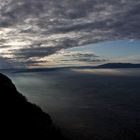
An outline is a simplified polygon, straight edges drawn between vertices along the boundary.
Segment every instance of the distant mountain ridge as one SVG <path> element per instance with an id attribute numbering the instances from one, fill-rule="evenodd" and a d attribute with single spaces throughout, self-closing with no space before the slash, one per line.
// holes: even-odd
<path id="1" fill-rule="evenodd" d="M 108 63 L 94 67 L 97 68 L 140 68 L 140 64 L 124 63 Z"/>
<path id="2" fill-rule="evenodd" d="M 12 73 L 22 73 L 37 72 L 46 72 L 59 71 L 71 69 L 76 69 L 74 68 L 79 69 L 95 69 L 108 68 L 113 68 L 111 69 L 119 68 L 140 68 L 140 64 L 126 63 L 108 63 L 104 64 L 96 66 L 75 66 L 61 67 L 57 67 L 41 68 L 35 68 L 27 69 L 29 68 L 25 69 L 27 68 L 21 69 L 9 69 L 11 70 L 7 69 L 1 69 L 0 72 L 4 73 L 8 73 L 10 71 Z"/>

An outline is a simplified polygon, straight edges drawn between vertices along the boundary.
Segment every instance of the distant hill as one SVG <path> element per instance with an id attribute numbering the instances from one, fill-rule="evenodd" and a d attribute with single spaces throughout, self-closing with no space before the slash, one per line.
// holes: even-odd
<path id="1" fill-rule="evenodd" d="M 115 68 L 113 69 L 118 68 L 140 68 L 140 64 L 124 63 L 107 63 L 105 64 L 104 64 L 96 66 L 74 66 L 60 67 L 44 68 L 40 68 L 24 69 L 0 69 L 0 72 L 8 74 L 9 72 L 12 73 L 28 73 L 32 72 L 30 73 L 35 72 L 52 72 L 52 71 L 54 72 L 72 69 L 74 68 L 75 69 L 94 69 L 109 68 L 113 68 L 111 69 Z"/>
<path id="2" fill-rule="evenodd" d="M 140 64 L 124 63 L 108 63 L 106 64 L 101 65 L 94 67 L 97 68 L 140 68 Z"/>
<path id="3" fill-rule="evenodd" d="M 18 92 L 15 86 L 9 78 L 2 74 L 0 74 L 0 139 L 8 139 L 9 137 L 14 140 L 27 139 L 47 140 L 52 140 L 57 139 L 64 140 L 64 139 L 59 130 L 55 126 L 51 118 L 48 114 L 43 112 L 38 106 L 27 101 L 27 100 L 23 95 Z"/>

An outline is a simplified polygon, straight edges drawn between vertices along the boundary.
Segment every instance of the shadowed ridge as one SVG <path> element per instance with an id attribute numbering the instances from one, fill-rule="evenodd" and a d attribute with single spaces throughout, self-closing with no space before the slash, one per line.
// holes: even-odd
<path id="1" fill-rule="evenodd" d="M 5 90 L 16 90 L 15 86 L 14 85 L 10 79 L 4 75 L 0 73 L 0 88 L 3 88 Z"/>
<path id="2" fill-rule="evenodd" d="M 58 128 L 57 130 L 53 123 L 50 116 L 46 113 L 45 113 L 37 106 L 28 102 L 24 96 L 19 93 L 16 89 L 16 88 L 12 82 L 9 78 L 2 74 L 0 74 L 0 125 L 1 129 L 0 134 L 0 139 L 7 139 L 10 135 L 10 139 L 23 139 L 21 138 L 28 139 L 35 139 L 44 140 L 42 139 L 49 140 L 60 139 L 64 139 L 59 130 Z"/>
<path id="3" fill-rule="evenodd" d="M 95 67 L 96 68 L 140 68 L 140 64 L 126 63 L 105 63 L 107 64 L 103 64 Z"/>

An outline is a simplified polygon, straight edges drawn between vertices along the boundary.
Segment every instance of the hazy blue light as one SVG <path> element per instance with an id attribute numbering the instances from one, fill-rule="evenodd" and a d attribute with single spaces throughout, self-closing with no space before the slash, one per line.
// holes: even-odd
<path id="1" fill-rule="evenodd" d="M 133 58 L 138 59 L 140 60 L 140 40 L 118 40 L 116 41 L 109 41 L 93 44 L 91 44 L 83 46 L 72 48 L 68 50 L 73 51 L 79 51 L 94 52 L 95 54 L 108 59 L 113 59 L 122 58 L 120 57 L 125 58 L 126 56 L 126 59 L 133 56 Z"/>

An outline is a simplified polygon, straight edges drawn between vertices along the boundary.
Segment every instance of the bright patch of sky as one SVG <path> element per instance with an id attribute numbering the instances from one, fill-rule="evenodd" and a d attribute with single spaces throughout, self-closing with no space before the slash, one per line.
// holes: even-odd
<path id="1" fill-rule="evenodd" d="M 121 61 L 125 60 L 129 62 L 129 61 L 133 61 L 134 59 L 138 59 L 137 62 L 139 61 L 140 63 L 140 40 L 120 40 L 116 41 L 110 41 L 94 44 L 92 44 L 80 47 L 68 49 L 72 51 L 78 51 L 76 50 L 81 51 L 92 52 L 98 56 L 108 60 L 110 61 L 114 61 L 116 60 Z"/>
<path id="2" fill-rule="evenodd" d="M 120 40 L 118 41 L 112 41 L 106 42 L 95 44 L 88 45 L 88 47 L 86 49 L 90 51 L 94 51 L 94 52 L 99 54 L 100 55 L 104 55 L 106 57 L 110 58 L 119 57 L 123 57 L 131 55 L 140 55 L 140 41 L 128 40 Z M 82 50 L 82 47 L 81 48 Z"/>
<path id="3" fill-rule="evenodd" d="M 108 41 L 97 43 L 76 47 L 71 48 L 67 49 L 63 49 L 52 55 L 46 57 L 43 59 L 47 60 L 47 64 L 46 65 L 50 64 L 54 66 L 72 66 L 91 65 L 97 65 L 106 63 L 110 63 L 114 62 L 119 63 L 119 62 L 124 63 L 140 63 L 140 40 L 118 40 L 114 41 Z"/>

